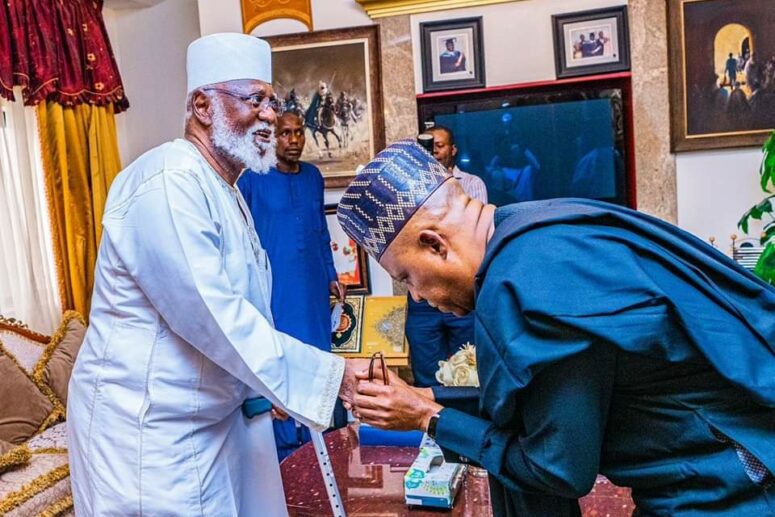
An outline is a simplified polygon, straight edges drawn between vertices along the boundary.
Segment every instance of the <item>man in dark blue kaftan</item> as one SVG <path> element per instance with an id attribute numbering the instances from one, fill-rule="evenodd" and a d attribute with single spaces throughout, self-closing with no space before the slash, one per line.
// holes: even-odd
<path id="1" fill-rule="evenodd" d="M 339 297 L 344 294 L 338 281 L 330 246 L 330 236 L 326 225 L 323 202 L 323 181 L 320 171 L 313 165 L 299 161 L 304 145 L 304 122 L 296 113 L 287 112 L 278 118 L 276 131 L 278 164 L 265 175 L 245 172 L 237 183 L 249 207 L 262 245 L 268 253 L 272 270 L 272 315 L 277 329 L 322 350 L 330 351 L 331 333 L 329 293 Z M 273 423 L 280 461 L 303 443 L 310 440 L 308 431 L 289 418 L 285 420 L 275 419 Z M 339 424 L 344 418 L 341 409 L 335 414 Z"/>
<path id="2" fill-rule="evenodd" d="M 386 428 L 426 430 L 442 447 L 486 468 L 490 472 L 492 502 L 495 515 L 546 516 L 579 515 L 577 499 L 589 492 L 599 472 L 621 486 L 629 486 L 642 516 L 773 516 L 775 510 L 775 290 L 705 243 L 667 223 L 631 210 L 604 203 L 577 199 L 530 202 L 498 208 L 473 201 L 454 183 L 444 179 L 413 144 L 397 142 L 364 169 L 344 194 L 338 213 L 346 231 L 375 256 L 394 278 L 404 281 L 415 298 L 425 298 L 443 310 L 464 313 L 475 305 L 478 371 L 480 382 L 478 407 L 457 390 L 412 388 L 393 377 L 389 386 L 362 382 L 354 411 L 363 421 Z M 391 233 L 368 222 L 383 216 L 391 219 Z M 403 210 L 394 207 L 399 196 Z"/>

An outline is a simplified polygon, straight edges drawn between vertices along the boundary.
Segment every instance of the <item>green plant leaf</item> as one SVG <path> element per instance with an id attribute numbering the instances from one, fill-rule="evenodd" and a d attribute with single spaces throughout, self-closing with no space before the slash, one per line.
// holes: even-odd
<path id="1" fill-rule="evenodd" d="M 767 246 L 760 257 L 754 269 L 754 273 L 758 276 L 771 284 L 775 284 L 775 243 L 774 243 Z"/>
<path id="2" fill-rule="evenodd" d="M 769 192 L 768 185 L 770 182 L 775 188 L 775 132 L 773 132 L 763 146 L 762 150 L 764 155 L 762 161 L 760 169 L 760 186 L 764 192 Z"/>
<path id="3" fill-rule="evenodd" d="M 774 207 L 771 201 L 775 198 L 775 194 L 774 194 L 767 197 L 756 205 L 750 208 L 742 217 L 738 222 L 738 226 L 744 233 L 748 234 L 748 223 L 751 218 L 758 220 L 760 220 L 764 214 L 773 214 Z"/>

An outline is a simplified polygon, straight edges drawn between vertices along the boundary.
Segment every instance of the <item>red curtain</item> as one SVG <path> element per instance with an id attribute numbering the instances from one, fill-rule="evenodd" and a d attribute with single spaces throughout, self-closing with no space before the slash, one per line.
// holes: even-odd
<path id="1" fill-rule="evenodd" d="M 102 16 L 103 0 L 2 0 L 0 4 L 0 95 L 14 101 L 12 86 L 22 86 L 25 104 L 34 105 L 46 99 L 67 106 L 83 103 L 98 105 L 114 104 L 115 113 L 129 108 Z"/>

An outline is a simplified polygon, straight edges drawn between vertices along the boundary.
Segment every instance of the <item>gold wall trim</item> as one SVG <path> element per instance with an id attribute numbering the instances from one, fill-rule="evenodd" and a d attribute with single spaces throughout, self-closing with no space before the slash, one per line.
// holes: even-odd
<path id="1" fill-rule="evenodd" d="M 259 25 L 265 22 L 275 19 L 294 19 L 304 24 L 312 32 L 313 26 L 311 0 L 241 0 L 241 7 L 244 33 L 249 34 Z"/>
<path id="2" fill-rule="evenodd" d="M 355 0 L 365 10 L 369 17 L 373 19 L 392 16 L 423 13 L 437 11 L 470 7 L 479 7 L 488 5 L 520 1 L 522 0 Z"/>

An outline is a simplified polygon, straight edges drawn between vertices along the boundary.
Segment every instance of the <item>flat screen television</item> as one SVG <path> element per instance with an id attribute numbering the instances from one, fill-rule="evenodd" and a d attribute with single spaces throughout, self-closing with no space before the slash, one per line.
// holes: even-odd
<path id="1" fill-rule="evenodd" d="M 572 84 L 541 89 L 527 89 L 480 91 L 473 95 L 457 94 L 453 96 L 420 98 L 418 102 L 421 130 L 432 125 L 446 126 L 453 131 L 458 150 L 456 163 L 460 169 L 481 177 L 486 183 L 490 202 L 498 206 L 521 201 L 566 197 L 591 198 L 634 207 L 631 165 L 628 160 L 629 146 L 625 116 L 625 96 L 629 91 L 629 81 L 617 87 L 609 84 L 587 86 Z"/>

